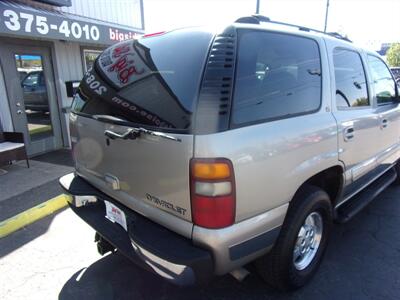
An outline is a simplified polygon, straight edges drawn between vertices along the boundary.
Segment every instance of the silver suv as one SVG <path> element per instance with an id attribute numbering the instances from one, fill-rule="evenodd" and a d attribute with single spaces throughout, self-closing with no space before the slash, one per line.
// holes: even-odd
<path id="1" fill-rule="evenodd" d="M 230 273 L 242 276 L 246 264 L 253 262 L 261 276 L 272 286 L 287 290 L 301 287 L 314 275 L 323 257 L 333 221 L 344 222 L 350 219 L 391 183 L 397 181 L 400 137 L 400 115 L 398 90 L 391 73 L 384 61 L 376 53 L 363 50 L 336 34 L 325 34 L 308 28 L 271 21 L 263 16 L 242 17 L 219 34 L 199 27 L 151 35 L 119 43 L 107 49 L 98 57 L 92 70 L 85 74 L 73 103 L 70 119 L 70 131 L 76 171 L 60 179 L 61 184 L 71 196 L 71 209 L 97 231 L 96 240 L 100 253 L 117 250 L 144 268 L 182 286 L 209 280 L 212 276 Z"/>

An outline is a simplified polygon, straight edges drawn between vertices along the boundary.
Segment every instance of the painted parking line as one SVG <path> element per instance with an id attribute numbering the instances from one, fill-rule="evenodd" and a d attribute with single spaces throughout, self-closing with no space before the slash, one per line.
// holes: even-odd
<path id="1" fill-rule="evenodd" d="M 49 215 L 66 206 L 70 195 L 62 194 L 58 196 L 38 205 L 23 212 L 0 223 L 0 238 L 2 238 L 44 217 Z"/>

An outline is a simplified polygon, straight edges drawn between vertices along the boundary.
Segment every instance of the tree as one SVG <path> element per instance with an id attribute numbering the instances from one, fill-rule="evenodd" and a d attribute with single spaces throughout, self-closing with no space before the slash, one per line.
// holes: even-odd
<path id="1" fill-rule="evenodd" d="M 400 67 L 400 43 L 393 43 L 387 52 L 387 60 L 388 64 L 392 67 Z"/>

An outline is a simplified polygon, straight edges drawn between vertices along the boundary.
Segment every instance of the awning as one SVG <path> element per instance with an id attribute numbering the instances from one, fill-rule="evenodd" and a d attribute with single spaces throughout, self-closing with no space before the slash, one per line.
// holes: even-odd
<path id="1" fill-rule="evenodd" d="M 31 38 L 33 37 L 89 43 L 109 45 L 119 41 L 133 38 L 137 35 L 143 34 L 143 30 L 141 29 L 124 26 L 84 17 L 70 14 L 60 11 L 35 8 L 21 3 L 9 1 L 0 1 L 0 34 L 9 34 Z"/>

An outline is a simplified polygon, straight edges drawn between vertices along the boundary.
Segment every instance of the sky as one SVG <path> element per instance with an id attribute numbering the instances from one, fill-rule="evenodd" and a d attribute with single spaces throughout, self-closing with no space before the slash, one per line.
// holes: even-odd
<path id="1" fill-rule="evenodd" d="M 374 50 L 379 50 L 382 43 L 400 42 L 400 0 L 330 0 L 327 31 L 339 32 L 346 35 L 358 45 Z M 229 24 L 239 17 L 254 14 L 256 7 L 256 0 L 144 0 L 145 24 L 146 33 L 158 32 L 182 27 L 203 25 L 220 27 Z M 282 21 L 313 28 L 323 30 L 327 0 L 260 0 L 260 14 L 267 16 L 272 20 Z"/>

